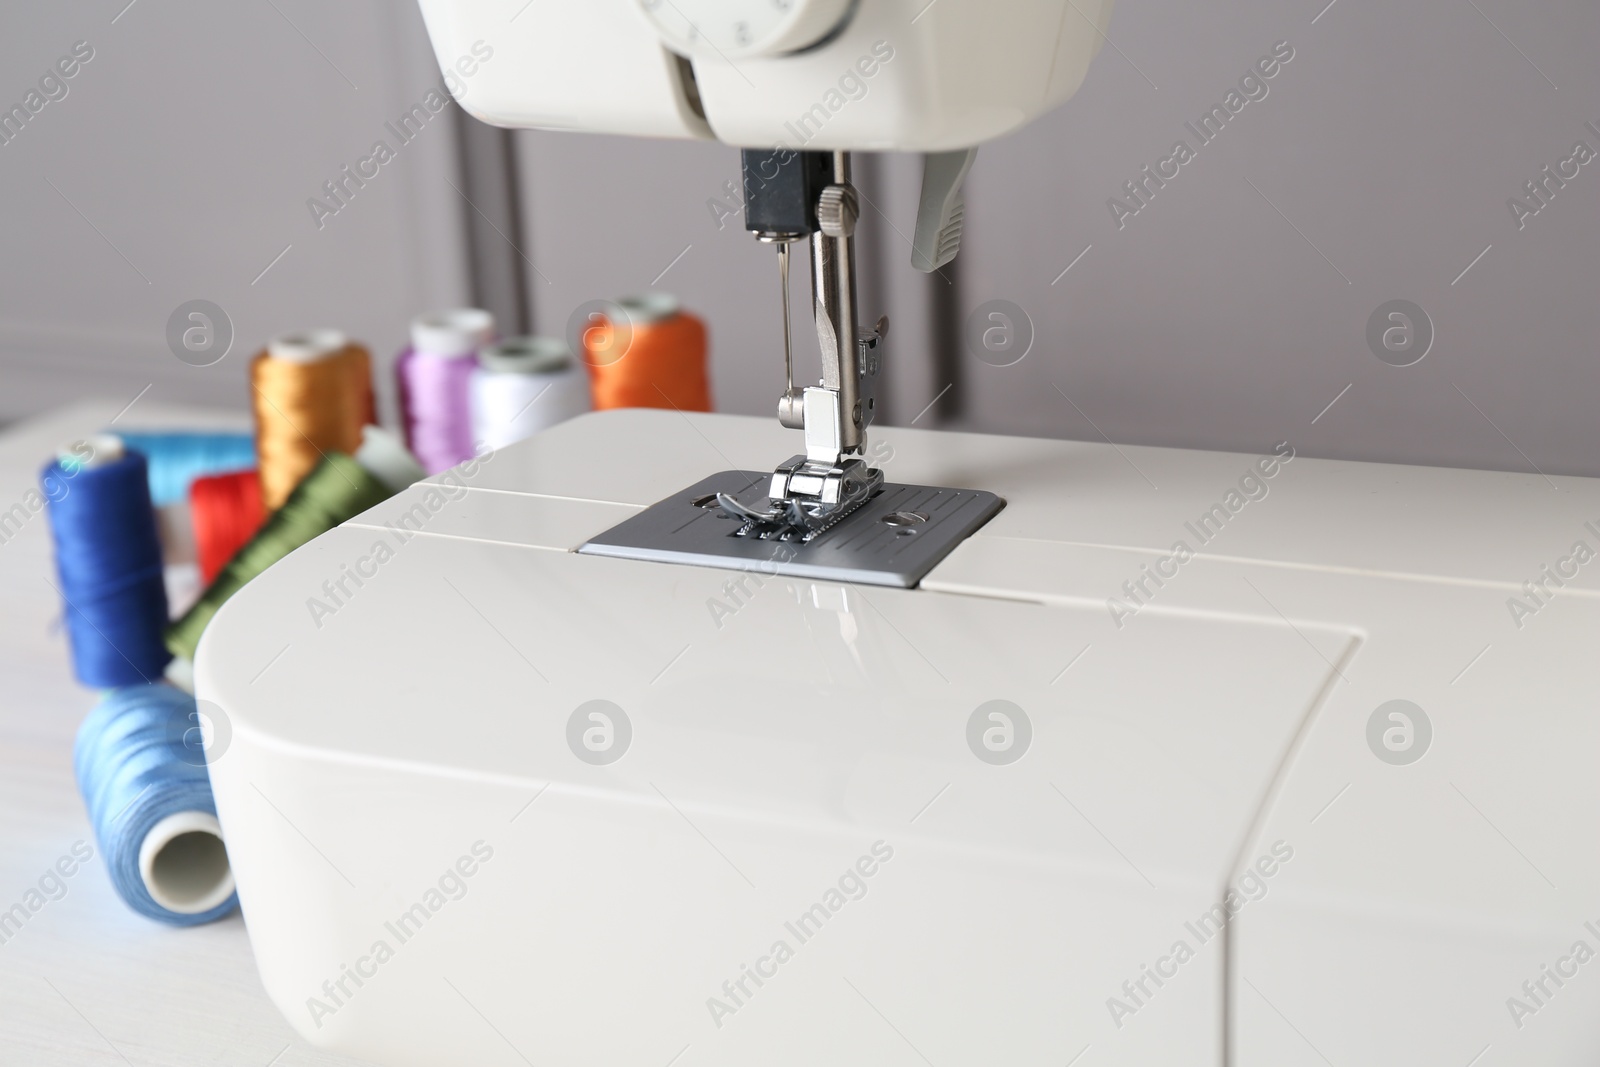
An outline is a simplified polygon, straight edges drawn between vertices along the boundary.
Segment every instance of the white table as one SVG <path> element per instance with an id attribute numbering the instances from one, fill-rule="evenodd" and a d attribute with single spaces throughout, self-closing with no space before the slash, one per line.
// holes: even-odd
<path id="1" fill-rule="evenodd" d="M 145 919 L 128 910 L 114 894 L 97 854 L 68 880 L 66 895 L 49 902 L 0 948 L 0 1064 L 34 1067 L 161 1064 L 165 1067 L 338 1067 L 359 1062 L 313 1049 L 295 1036 L 261 988 L 243 922 L 237 914 L 205 927 L 174 929 Z M 73 777 L 71 757 L 75 730 L 97 699 L 71 675 L 58 595 L 45 578 L 55 578 L 47 516 L 40 512 L 0 547 L 0 886 L 0 912 L 11 907 L 78 841 L 94 842 Z M 59 444 L 105 428 L 126 400 L 88 401 L 0 432 L 0 513 L 19 502 Z M 139 400 L 117 423 L 121 428 L 245 428 L 249 422 L 242 414 L 160 406 L 146 399 Z"/>

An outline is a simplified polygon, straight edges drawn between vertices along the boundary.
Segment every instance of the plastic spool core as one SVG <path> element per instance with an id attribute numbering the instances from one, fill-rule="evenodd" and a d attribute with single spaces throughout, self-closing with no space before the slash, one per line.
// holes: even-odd
<path id="1" fill-rule="evenodd" d="M 175 656 L 165 669 L 163 675 L 166 680 L 176 688 L 192 696 L 195 689 L 194 666 L 192 660 L 185 656 Z"/>
<path id="2" fill-rule="evenodd" d="M 140 846 L 139 869 L 143 883 L 156 904 L 177 914 L 199 914 L 220 906 L 234 893 L 235 884 L 218 821 L 214 815 L 198 811 L 183 811 L 164 817 L 149 832 Z"/>
<path id="3" fill-rule="evenodd" d="M 269 341 L 267 350 L 270 357 L 295 363 L 306 364 L 319 362 L 333 356 L 348 346 L 348 338 L 342 331 L 335 329 L 318 329 L 281 335 Z"/>
<path id="4" fill-rule="evenodd" d="M 493 317 L 488 311 L 477 309 L 454 309 L 420 315 L 412 321 L 410 329 L 412 344 L 415 351 L 433 356 L 453 359 L 471 356 L 491 340 L 493 333 Z"/>
<path id="5" fill-rule="evenodd" d="M 368 425 L 363 428 L 362 442 L 353 457 L 357 463 L 391 490 L 397 493 L 423 479 L 426 474 L 396 435 L 378 426 Z"/>
<path id="6" fill-rule="evenodd" d="M 670 294 L 658 293 L 645 293 L 620 297 L 617 303 L 628 315 L 634 324 L 643 324 L 659 322 L 669 319 L 678 314 L 680 307 L 678 299 Z"/>
<path id="7" fill-rule="evenodd" d="M 65 470 L 86 470 L 98 468 L 121 460 L 127 452 L 121 436 L 113 434 L 93 434 L 80 441 L 60 448 L 57 452 L 57 460 Z M 91 454 L 86 458 L 74 450 L 76 445 L 87 444 Z"/>
<path id="8" fill-rule="evenodd" d="M 516 337 L 506 339 L 481 349 L 479 353 L 480 364 L 487 372 L 533 375 L 559 373 L 569 368 L 574 362 L 566 342 L 555 338 L 541 337 Z"/>

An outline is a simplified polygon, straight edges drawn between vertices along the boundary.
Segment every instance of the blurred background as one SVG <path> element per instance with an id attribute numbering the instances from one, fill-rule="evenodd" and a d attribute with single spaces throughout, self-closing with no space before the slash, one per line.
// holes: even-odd
<path id="1" fill-rule="evenodd" d="M 1357 0 L 1226 0 L 1205 5 L 1122 1 L 1101 54 L 1076 98 L 1044 120 L 981 150 L 969 181 L 965 246 L 953 266 L 926 277 L 908 264 L 921 162 L 909 156 L 862 157 L 864 313 L 891 315 L 885 423 L 1249 451 L 1287 439 L 1304 455 L 1599 475 L 1600 163 L 1549 181 L 1580 141 L 1600 152 L 1600 68 L 1592 53 L 1600 9 L 1581 0 L 1417 0 L 1400 6 Z M 189 0 L 10 5 L 0 20 L 0 107 L 16 105 L 80 41 L 93 51 L 57 98 L 4 129 L 0 167 L 6 233 L 0 245 L 0 421 L 16 422 L 86 396 L 247 409 L 246 362 L 273 333 L 336 325 L 372 347 L 381 391 L 412 315 L 436 307 L 475 303 L 495 311 L 503 330 L 558 335 L 583 301 L 654 289 L 672 293 L 708 323 L 717 409 L 769 416 L 782 386 L 776 263 L 741 227 L 736 148 L 486 128 L 450 104 L 401 145 L 385 127 L 442 84 L 415 5 L 397 0 L 259 0 L 225 5 Z M 1141 205 L 1125 191 L 1208 111 L 1281 41 L 1294 57 L 1198 156 Z M 199 368 L 173 357 L 165 327 L 175 307 L 199 298 L 223 307 L 236 335 L 227 359 Z M 969 319 L 995 299 L 1022 309 L 1026 356 L 1009 365 L 967 345 Z M 307 205 L 383 138 L 396 156 L 331 216 Z M 1369 344 L 1369 319 L 1394 299 L 1422 309 L 1402 359 Z M 813 334 L 797 319 L 803 379 L 816 360 Z M 797 308 L 809 308 L 804 269 L 795 278 Z"/>

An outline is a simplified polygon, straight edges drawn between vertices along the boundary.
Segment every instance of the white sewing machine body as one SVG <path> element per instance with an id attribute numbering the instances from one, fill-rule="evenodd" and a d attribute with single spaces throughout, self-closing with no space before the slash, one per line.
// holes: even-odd
<path id="1" fill-rule="evenodd" d="M 983 4 L 896 0 L 792 0 L 770 4 L 730 0 L 586 0 L 582 3 L 508 3 L 501 0 L 419 0 L 441 69 L 463 87 L 457 99 L 468 112 L 494 125 L 720 141 L 747 147 L 935 152 L 972 146 L 1018 129 L 1075 93 L 1103 42 L 1113 0 L 1009 0 Z"/>
<path id="2" fill-rule="evenodd" d="M 386 1065 L 487 1064 L 1065 1064 L 1090 1045 L 1083 1064 L 1465 1063 L 1490 1043 L 1499 1062 L 1587 1065 L 1600 1047 L 1600 966 L 1572 960 L 1576 941 L 1600 948 L 1600 862 L 1596 861 L 1600 567 L 1573 562 L 1576 541 L 1600 548 L 1600 481 L 1492 473 L 1229 454 L 884 429 L 873 457 L 892 483 L 983 487 L 1007 505 L 910 591 L 578 554 L 575 548 L 646 506 L 728 466 L 760 470 L 793 436 L 769 420 L 632 410 L 584 417 L 409 490 L 294 553 L 231 599 L 204 636 L 196 691 L 225 715 L 232 739 L 212 768 L 218 810 L 265 988 L 306 1039 Z M 1389 740 L 1369 747 L 1369 718 L 1397 698 L 1416 703 L 1432 725 Z M 1577 572 L 1516 624 L 1507 605 L 1546 566 Z"/>

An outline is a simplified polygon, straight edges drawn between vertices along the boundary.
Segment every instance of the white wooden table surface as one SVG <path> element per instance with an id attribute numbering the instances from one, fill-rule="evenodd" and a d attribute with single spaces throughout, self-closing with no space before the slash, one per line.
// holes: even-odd
<path id="1" fill-rule="evenodd" d="M 97 853 L 66 882 L 66 895 L 49 901 L 0 947 L 0 1066 L 41 1067 L 111 1065 L 181 1067 L 350 1067 L 359 1061 L 315 1050 L 295 1036 L 261 988 L 243 922 L 238 915 L 200 928 L 172 928 L 138 917 L 116 899 Z M 77 841 L 94 842 L 73 778 L 71 755 L 75 730 L 96 701 L 95 693 L 78 685 L 71 674 L 57 593 L 45 579 L 55 580 L 47 516 L 40 512 L 0 546 L 0 912 L 19 902 Z M 0 513 L 19 503 L 59 444 L 103 429 L 126 401 L 89 401 L 0 431 Z M 236 429 L 249 425 L 243 415 L 159 406 L 147 397 L 138 401 L 116 424 L 125 429 L 199 428 Z"/>

